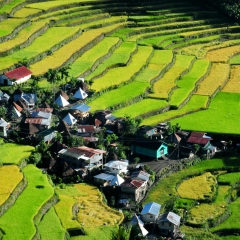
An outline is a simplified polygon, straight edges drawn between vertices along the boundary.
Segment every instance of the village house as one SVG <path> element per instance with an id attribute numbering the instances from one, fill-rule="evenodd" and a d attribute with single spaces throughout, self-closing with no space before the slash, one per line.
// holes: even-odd
<path id="1" fill-rule="evenodd" d="M 0 84 L 2 85 L 6 85 L 10 86 L 16 84 L 20 84 L 25 82 L 31 78 L 32 72 L 24 66 L 22 66 L 20 67 L 15 69 L 8 72 L 6 72 L 2 75 L 0 77 Z"/>
<path id="2" fill-rule="evenodd" d="M 159 216 L 159 217 L 157 220 L 158 227 L 160 231 L 160 234 L 164 236 L 171 237 L 175 239 L 175 237 L 179 235 L 180 231 L 179 233 L 180 219 L 182 218 L 178 215 L 172 212 L 167 212 L 163 214 Z"/>
<path id="3" fill-rule="evenodd" d="M 75 92 L 75 95 L 74 93 L 73 98 L 82 100 L 86 98 L 88 95 L 87 93 L 80 88 Z"/>
<path id="4" fill-rule="evenodd" d="M 128 165 L 128 160 L 124 160 L 120 161 L 121 160 L 116 160 L 114 161 L 109 161 L 108 163 L 104 164 L 104 167 L 103 168 L 106 173 L 117 174 L 124 173 L 125 175 L 128 171 L 128 168 L 127 170 L 129 163 Z"/>
<path id="5" fill-rule="evenodd" d="M 129 198 L 137 202 L 140 202 L 143 198 L 145 195 L 147 188 L 147 183 L 148 182 L 139 180 L 135 180 L 127 179 L 129 180 L 125 180 L 125 182 L 121 184 L 121 189 L 120 198 Z"/>
<path id="6" fill-rule="evenodd" d="M 45 130 L 41 132 L 40 132 L 36 135 L 36 139 L 38 142 L 43 141 L 49 144 L 57 135 L 57 131 L 56 131 L 52 129 L 48 129 L 46 130 Z"/>
<path id="7" fill-rule="evenodd" d="M 140 141 L 134 141 L 131 146 L 131 152 L 133 153 L 142 155 L 154 158 L 154 159 L 158 159 L 168 154 L 168 145 L 165 143 L 161 141 L 144 141 L 138 140 Z"/>
<path id="8" fill-rule="evenodd" d="M 144 137 L 146 136 L 150 138 L 152 138 L 153 135 L 157 134 L 157 128 L 149 126 L 144 126 L 146 125 L 139 127 L 136 134 L 138 134 L 136 135 L 140 137 Z"/>
<path id="9" fill-rule="evenodd" d="M 93 125 L 78 125 L 77 128 L 77 132 L 79 135 L 85 137 L 83 136 L 87 137 L 92 136 L 95 132 L 96 134 L 96 130 L 97 128 Z"/>
<path id="10" fill-rule="evenodd" d="M 106 152 L 106 151 L 99 149 L 95 149 L 84 146 L 80 146 L 82 147 L 74 147 L 67 149 L 62 149 L 59 153 L 59 157 L 63 160 L 70 164 L 73 168 L 86 168 L 91 169 L 97 166 L 103 165 L 102 164 L 103 156 Z"/>
<path id="11" fill-rule="evenodd" d="M 69 103 L 62 95 L 59 95 L 55 101 L 54 100 L 54 104 L 58 105 L 60 107 L 64 107 L 70 104 Z"/>
<path id="12" fill-rule="evenodd" d="M 77 123 L 77 119 L 76 119 L 69 113 L 64 117 L 63 121 L 64 121 L 70 126 L 72 126 Z"/>
<path id="13" fill-rule="evenodd" d="M 5 93 L 0 90 L 0 104 L 4 104 L 7 103 L 10 97 L 7 93 Z"/>
<path id="14" fill-rule="evenodd" d="M 94 176 L 94 181 L 97 185 L 98 184 L 105 186 L 108 186 L 110 183 L 114 178 L 114 176 L 110 174 L 102 173 L 99 174 Z"/>
<path id="15" fill-rule="evenodd" d="M 161 206 L 160 204 L 153 202 L 152 202 L 145 204 L 145 205 L 142 210 L 141 213 L 141 218 L 144 223 L 155 222 L 157 219 L 159 215 Z"/>
<path id="16" fill-rule="evenodd" d="M 36 101 L 37 101 L 37 97 L 36 94 L 30 93 L 25 93 L 21 92 L 21 93 L 14 94 L 14 101 L 15 103 L 19 103 L 19 106 L 20 104 L 22 108 L 30 112 L 34 109 Z"/>
<path id="17" fill-rule="evenodd" d="M 141 170 L 137 171 L 132 172 L 131 177 L 132 180 L 140 180 L 148 182 L 150 176 L 151 175 L 146 172 Z"/>
<path id="18" fill-rule="evenodd" d="M 73 116 L 77 119 L 79 123 L 83 124 L 87 122 L 89 118 L 89 114 L 90 106 L 88 106 L 84 104 L 77 104 L 73 106 L 69 109 Z"/>

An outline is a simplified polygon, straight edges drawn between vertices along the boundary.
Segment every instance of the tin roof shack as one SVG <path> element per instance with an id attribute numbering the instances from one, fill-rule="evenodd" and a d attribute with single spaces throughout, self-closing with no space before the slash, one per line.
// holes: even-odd
<path id="1" fill-rule="evenodd" d="M 142 200 L 145 195 L 147 188 L 147 182 L 145 181 L 137 180 L 133 180 L 129 179 L 122 183 L 121 186 L 121 191 L 120 198 L 129 198 L 137 202 L 139 202 Z"/>
<path id="2" fill-rule="evenodd" d="M 106 152 L 106 151 L 100 149 L 96 149 L 90 148 L 83 146 L 79 147 L 75 147 L 67 149 L 62 149 L 59 153 L 60 158 L 68 163 L 74 168 L 86 168 L 90 170 L 95 167 L 102 165 L 103 154 L 107 153 Z"/>
<path id="3" fill-rule="evenodd" d="M 77 127 L 77 131 L 80 136 L 90 137 L 91 136 L 100 130 L 101 129 L 97 128 L 93 125 L 78 125 Z"/>
<path id="4" fill-rule="evenodd" d="M 172 212 L 167 212 L 163 214 L 159 216 L 159 217 L 157 220 L 158 227 L 160 230 L 160 234 L 163 236 L 167 236 L 173 238 L 177 237 L 179 235 L 179 231 L 180 221 L 181 217 L 178 215 Z"/>
<path id="5" fill-rule="evenodd" d="M 139 171 L 140 170 L 132 172 L 131 177 L 132 180 L 139 180 L 146 181 L 148 182 L 150 175 L 149 173 L 148 175 L 148 173 L 141 170 Z"/>
<path id="6" fill-rule="evenodd" d="M 38 142 L 43 141 L 48 143 L 49 144 L 52 140 L 53 139 L 56 137 L 57 131 L 56 131 L 52 129 L 48 129 L 46 130 L 41 132 L 36 135 L 36 139 Z"/>
<path id="7" fill-rule="evenodd" d="M 153 202 L 149 202 L 151 203 L 147 203 L 144 207 L 141 212 L 141 218 L 144 223 L 153 222 L 155 222 L 157 219 L 159 215 L 161 206 L 160 204 Z"/>
<path id="8" fill-rule="evenodd" d="M 28 111 L 32 111 L 34 107 L 37 100 L 37 98 L 36 94 L 30 93 L 16 93 L 18 94 L 14 94 L 14 102 L 20 103 L 18 104 L 21 105 L 22 108 Z"/>
<path id="9" fill-rule="evenodd" d="M 151 157 L 155 159 L 161 158 L 164 155 L 168 154 L 168 146 L 166 143 L 158 141 L 136 141 L 132 143 L 131 148 L 132 153 L 140 154 L 146 156 Z"/>
<path id="10" fill-rule="evenodd" d="M 157 129 L 156 127 L 146 126 L 140 126 L 138 129 L 136 134 L 138 135 L 136 136 L 143 137 L 147 136 L 148 138 L 152 138 L 153 135 L 157 134 Z"/>
<path id="11" fill-rule="evenodd" d="M 124 161 L 116 160 L 118 161 L 109 161 L 108 163 L 104 164 L 104 168 L 102 169 L 106 170 L 104 171 L 115 175 L 117 174 L 124 173 L 125 175 L 128 171 L 128 168 L 127 170 L 129 163 L 128 165 L 128 160 Z"/>
<path id="12" fill-rule="evenodd" d="M 20 84 L 25 82 L 31 78 L 32 72 L 24 66 L 22 66 L 20 67 L 5 73 L 4 74 L 0 76 L 0 84 L 3 85 L 9 85 Z"/>
<path id="13" fill-rule="evenodd" d="M 114 176 L 109 174 L 103 173 L 101 173 L 95 176 L 94 177 L 94 182 L 97 184 L 101 185 L 106 186 L 110 185 L 111 181 L 116 177 Z"/>

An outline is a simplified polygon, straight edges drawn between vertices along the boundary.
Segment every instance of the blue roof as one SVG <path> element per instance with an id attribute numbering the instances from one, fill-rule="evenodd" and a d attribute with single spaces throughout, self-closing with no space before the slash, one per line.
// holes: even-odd
<path id="1" fill-rule="evenodd" d="M 147 203 L 142 210 L 141 215 L 147 214 L 149 213 L 153 215 L 158 216 L 160 211 L 161 205 L 154 202 L 149 202 L 151 203 Z"/>
<path id="2" fill-rule="evenodd" d="M 80 111 L 83 112 L 88 112 L 90 108 L 91 107 L 84 104 L 77 104 L 71 107 L 73 108 L 70 109 L 75 109 Z"/>
<path id="3" fill-rule="evenodd" d="M 101 179 L 107 181 L 111 181 L 114 177 L 115 179 L 115 176 L 108 174 L 103 173 L 99 174 L 95 176 L 94 177 L 94 178 Z"/>
<path id="4" fill-rule="evenodd" d="M 24 93 L 20 94 L 15 94 L 14 97 L 14 102 L 18 101 L 21 97 L 22 98 L 25 99 L 28 103 L 32 103 L 30 102 L 33 101 L 35 103 L 37 99 L 36 94 L 28 93 Z"/>

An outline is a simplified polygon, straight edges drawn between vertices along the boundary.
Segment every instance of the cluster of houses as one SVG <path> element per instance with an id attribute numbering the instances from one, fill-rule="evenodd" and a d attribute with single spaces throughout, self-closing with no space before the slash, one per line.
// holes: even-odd
<path id="1" fill-rule="evenodd" d="M 147 236 L 152 234 L 156 235 L 160 235 L 171 239 L 181 239 L 186 235 L 182 233 L 181 233 L 179 229 L 180 225 L 181 217 L 173 212 L 166 212 L 162 214 L 160 214 L 161 205 L 157 203 L 153 202 L 152 202 L 145 204 L 139 216 L 135 214 L 131 221 L 131 225 L 133 226 L 137 225 L 138 228 L 142 236 Z"/>

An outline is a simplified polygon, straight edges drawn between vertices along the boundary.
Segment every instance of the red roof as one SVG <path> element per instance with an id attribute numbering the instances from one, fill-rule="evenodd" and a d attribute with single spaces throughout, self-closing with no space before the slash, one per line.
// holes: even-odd
<path id="1" fill-rule="evenodd" d="M 19 105 L 14 102 L 13 103 L 14 107 L 20 112 L 23 110 Z"/>
<path id="2" fill-rule="evenodd" d="M 74 147 L 67 150 L 67 151 L 71 153 L 75 153 L 80 155 L 84 155 L 86 157 L 90 158 L 96 154 L 99 154 L 106 153 L 106 151 L 98 149 L 89 148 L 84 146 L 80 146 L 82 147 Z"/>
<path id="3" fill-rule="evenodd" d="M 206 145 L 209 141 L 211 139 L 207 138 L 202 138 L 190 136 L 187 141 L 189 143 L 198 144 L 202 145 Z"/>
<path id="4" fill-rule="evenodd" d="M 83 133 L 94 133 L 95 132 L 95 128 L 94 125 L 79 125 L 78 128 L 78 132 Z"/>
<path id="5" fill-rule="evenodd" d="M 42 120 L 42 118 L 26 118 L 25 123 L 37 124 L 41 124 Z"/>
<path id="6" fill-rule="evenodd" d="M 205 134 L 206 133 L 200 132 L 192 132 L 190 136 L 194 137 L 203 138 L 203 137 Z"/>
<path id="7" fill-rule="evenodd" d="M 32 112 L 39 112 L 39 111 L 47 113 L 52 113 L 53 112 L 53 108 L 35 108 L 37 109 L 33 109 Z"/>
<path id="8" fill-rule="evenodd" d="M 22 67 L 17 68 L 6 73 L 5 72 L 5 76 L 6 76 L 11 80 L 15 79 L 18 80 L 24 77 L 28 76 L 32 74 L 32 72 L 24 66 L 20 66 Z"/>

